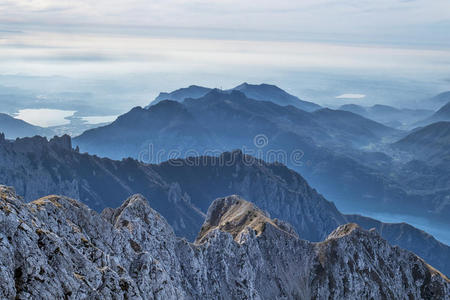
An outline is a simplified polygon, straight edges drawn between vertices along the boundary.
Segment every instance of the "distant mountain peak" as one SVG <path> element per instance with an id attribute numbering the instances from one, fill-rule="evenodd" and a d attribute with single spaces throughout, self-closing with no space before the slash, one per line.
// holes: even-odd
<path id="1" fill-rule="evenodd" d="M 249 98 L 261 101 L 269 101 L 282 106 L 291 105 L 306 111 L 313 111 L 322 107 L 314 103 L 302 100 L 297 97 L 292 95 L 275 85 L 268 84 L 264 83 L 260 84 L 250 84 L 245 82 L 229 90 L 222 90 L 215 88 L 213 89 L 195 85 L 191 85 L 186 88 L 178 89 L 169 93 L 163 92 L 159 94 L 151 104 L 146 107 L 146 109 L 164 100 L 170 100 L 182 102 L 186 99 L 197 99 L 203 97 L 211 91 L 215 90 L 228 95 L 234 91 L 239 91 L 246 95 Z"/>
<path id="2" fill-rule="evenodd" d="M 161 92 L 149 105 L 145 107 L 147 109 L 156 104 L 164 100 L 170 100 L 180 102 L 187 98 L 198 98 L 203 96 L 211 90 L 212 89 L 204 87 L 197 85 L 191 85 L 185 88 L 181 88 L 171 92 Z"/>
<path id="3" fill-rule="evenodd" d="M 308 111 L 312 111 L 316 110 L 320 108 L 320 106 L 314 103 L 302 100 L 295 96 L 288 93 L 282 89 L 275 85 L 268 84 L 264 83 L 257 85 L 245 82 L 230 90 L 237 90 L 242 92 L 249 98 L 262 101 L 270 101 L 276 104 L 284 106 L 288 105 L 292 105 L 303 110 Z"/>

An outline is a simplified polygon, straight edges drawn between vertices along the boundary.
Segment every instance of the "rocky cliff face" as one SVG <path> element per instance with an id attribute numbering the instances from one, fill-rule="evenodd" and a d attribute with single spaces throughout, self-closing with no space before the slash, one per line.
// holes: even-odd
<path id="1" fill-rule="evenodd" d="M 358 225 L 367 230 L 374 229 L 385 239 L 394 245 L 398 245 L 402 248 L 407 249 L 420 257 L 425 259 L 429 264 L 437 268 L 447 276 L 450 276 L 450 247 L 436 240 L 433 236 L 406 223 L 385 223 L 366 217 L 358 215 L 345 215 L 347 222 L 357 223 Z"/>
<path id="2" fill-rule="evenodd" d="M 236 196 L 216 200 L 208 211 L 207 219 L 196 243 L 177 238 L 165 219 L 150 207 L 141 195 L 132 196 L 118 208 L 105 210 L 101 216 L 80 202 L 62 196 L 50 196 L 25 204 L 11 188 L 0 186 L 0 273 L 2 280 L 0 298 L 7 299 L 49 298 L 86 299 L 267 299 L 325 299 L 372 298 L 449 299 L 449 280 L 410 252 L 391 246 L 374 232 L 364 230 L 353 224 L 340 226 L 324 242 L 312 243 L 299 239 L 288 224 L 270 218 L 260 210 Z"/>

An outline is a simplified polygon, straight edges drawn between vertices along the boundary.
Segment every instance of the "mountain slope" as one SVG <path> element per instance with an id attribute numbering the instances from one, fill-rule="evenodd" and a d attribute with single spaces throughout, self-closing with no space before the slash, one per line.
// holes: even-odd
<path id="1" fill-rule="evenodd" d="M 433 114 L 433 110 L 417 109 L 407 109 L 403 108 L 401 109 L 390 106 L 377 104 L 370 107 L 366 107 L 354 104 L 347 104 L 339 107 L 339 110 L 349 111 L 360 115 L 364 117 L 375 121 L 394 128 L 402 129 L 406 129 L 411 128 L 415 124 L 421 120 L 430 116 Z"/>
<path id="2" fill-rule="evenodd" d="M 14 139 L 18 137 L 34 136 L 36 135 L 51 136 L 54 134 L 51 130 L 37 126 L 32 125 L 22 120 L 14 118 L 7 114 L 0 113 L 0 134 L 2 131 L 7 139 Z"/>
<path id="3" fill-rule="evenodd" d="M 449 121 L 450 119 L 450 102 L 448 102 L 448 103 L 439 109 L 433 116 L 433 117 L 442 121 Z"/>
<path id="4" fill-rule="evenodd" d="M 331 202 L 327 201 L 319 194 L 297 173 L 280 164 L 271 164 L 246 155 L 239 151 L 224 153 L 218 157 L 206 156 L 194 158 L 172 160 L 158 165 L 146 165 L 131 159 L 115 161 L 79 153 L 71 148 L 70 138 L 66 136 L 48 141 L 39 137 L 0 142 L 0 182 L 17 187 L 17 191 L 28 201 L 50 194 L 65 194 L 81 201 L 98 211 L 119 205 L 123 199 L 135 193 L 140 193 L 149 199 L 150 203 L 166 218 L 177 234 L 193 240 L 199 230 L 212 199 L 232 194 L 240 194 L 277 218 L 290 222 L 301 238 L 319 242 L 335 228 L 350 221 L 342 215 Z M 412 243 L 417 247 L 430 247 L 439 248 L 440 243 L 412 226 L 407 233 L 414 238 L 410 241 L 397 238 L 400 234 L 389 236 L 381 235 L 395 245 L 410 249 Z M 447 252 L 430 252 L 419 255 L 428 260 L 445 261 L 450 247 L 446 246 Z M 450 269 L 446 269 L 444 264 L 435 263 L 444 272 L 450 275 Z"/>
<path id="5" fill-rule="evenodd" d="M 375 233 L 362 230 L 353 223 L 339 227 L 323 242 L 315 244 L 299 239 L 282 225 L 268 219 L 261 211 L 253 210 L 257 216 L 260 230 L 256 232 L 248 227 L 241 234 L 237 243 L 228 232 L 236 230 L 236 217 L 230 218 L 228 227 L 211 230 L 200 243 L 192 244 L 176 237 L 167 222 L 139 195 L 131 197 L 118 208 L 99 215 L 80 203 L 65 197 L 51 196 L 26 204 L 22 203 L 10 188 L 0 187 L 1 199 L 0 219 L 5 226 L 1 226 L 2 243 L 0 261 L 3 285 L 1 298 L 16 298 L 31 297 L 84 299 L 113 298 L 173 299 L 178 298 L 206 299 L 223 298 L 344 298 L 424 298 L 445 299 L 450 293 L 449 280 L 410 252 L 391 246 Z M 207 218 L 209 223 L 215 214 L 219 219 L 229 211 L 220 198 L 213 205 Z M 232 203 L 245 200 L 232 197 L 225 200 Z M 244 215 L 251 210 L 243 210 Z"/>
<path id="6" fill-rule="evenodd" d="M 369 143 L 372 140 L 378 140 L 391 135 L 395 134 L 395 131 L 391 128 L 371 120 L 365 118 L 357 114 L 350 112 L 338 110 L 333 110 L 326 108 L 313 112 L 314 117 L 322 124 L 326 124 L 328 128 L 334 128 L 339 127 L 344 134 L 348 136 L 344 137 L 350 140 L 357 136 L 360 137 L 366 138 L 365 143 Z"/>
<path id="7" fill-rule="evenodd" d="M 443 92 L 433 97 L 429 100 L 429 103 L 434 106 L 440 107 L 445 104 L 450 102 L 450 91 L 445 91 L 447 92 Z"/>
<path id="8" fill-rule="evenodd" d="M 448 164 L 450 161 L 450 122 L 437 122 L 414 131 L 410 134 L 392 145 L 395 149 L 399 149 L 410 153 L 420 160 L 425 160 L 429 163 L 434 164 Z"/>
<path id="9" fill-rule="evenodd" d="M 211 145 L 210 138 L 207 127 L 203 127 L 182 104 L 175 101 L 165 100 L 147 109 L 136 107 L 127 113 L 118 117 L 116 121 L 106 126 L 92 129 L 85 132 L 74 139 L 74 143 L 80 146 L 81 150 L 115 159 L 120 159 L 126 157 L 132 157 L 144 160 L 151 158 L 153 163 L 155 156 L 161 155 L 161 160 L 167 160 L 170 156 L 170 152 L 183 151 L 183 153 L 190 149 L 195 149 L 198 147 L 207 147 Z"/>
<path id="10" fill-rule="evenodd" d="M 425 126 L 433 123 L 445 121 L 450 121 L 450 102 L 449 102 L 443 106 L 431 116 L 422 121 L 417 123 L 416 125 L 419 126 Z"/>

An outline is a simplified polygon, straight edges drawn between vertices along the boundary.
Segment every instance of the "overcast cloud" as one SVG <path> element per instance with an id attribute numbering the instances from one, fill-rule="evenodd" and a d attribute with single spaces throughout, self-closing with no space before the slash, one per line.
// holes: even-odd
<path id="1" fill-rule="evenodd" d="M 357 34 L 360 39 L 368 35 L 392 41 L 396 38 L 411 42 L 418 38 L 433 39 L 438 42 L 442 35 L 450 29 L 450 0 L 346 0 L 342 1 L 320 0 L 303 0 L 299 1 L 285 0 L 272 1 L 204 0 L 191 1 L 181 0 L 131 0 L 127 1 L 109 0 L 80 0 L 76 1 L 62 0 L 1 0 L 0 5 L 0 24 L 11 29 L 32 28 L 43 28 L 54 30 L 69 29 L 73 31 L 82 30 L 123 30 L 127 28 L 133 28 L 137 31 L 148 28 L 147 33 L 160 32 L 163 28 L 172 30 L 165 33 L 170 35 L 185 34 L 185 30 L 214 31 L 209 33 L 215 37 L 227 36 L 225 32 L 237 30 L 241 31 L 258 32 L 257 36 L 261 38 L 275 38 L 278 32 L 283 32 L 282 36 L 286 38 L 313 37 L 320 38 L 324 35 L 329 38 L 337 34 L 344 36 Z"/>

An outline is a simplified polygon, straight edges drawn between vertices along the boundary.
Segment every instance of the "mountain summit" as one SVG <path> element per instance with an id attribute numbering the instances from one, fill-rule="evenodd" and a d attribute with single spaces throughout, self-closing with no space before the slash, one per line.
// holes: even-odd
<path id="1" fill-rule="evenodd" d="M 277 104 L 282 106 L 291 105 L 303 110 L 310 112 L 321 108 L 322 107 L 314 103 L 302 100 L 297 97 L 290 94 L 278 87 L 274 85 L 265 84 L 255 85 L 244 83 L 239 85 L 232 89 L 239 91 L 243 93 L 249 98 L 262 101 L 270 101 Z"/>
<path id="2" fill-rule="evenodd" d="M 297 97 L 290 94 L 275 85 L 264 84 L 254 85 L 245 82 L 231 89 L 221 91 L 225 93 L 230 93 L 233 91 L 239 91 L 246 95 L 249 98 L 260 101 L 269 101 L 282 106 L 291 105 L 306 111 L 313 111 L 321 108 L 322 107 L 314 103 L 302 100 Z M 171 100 L 181 102 L 189 98 L 196 99 L 204 96 L 214 89 L 193 85 L 173 91 L 169 93 L 161 92 L 146 108 L 156 104 L 164 100 Z"/>

